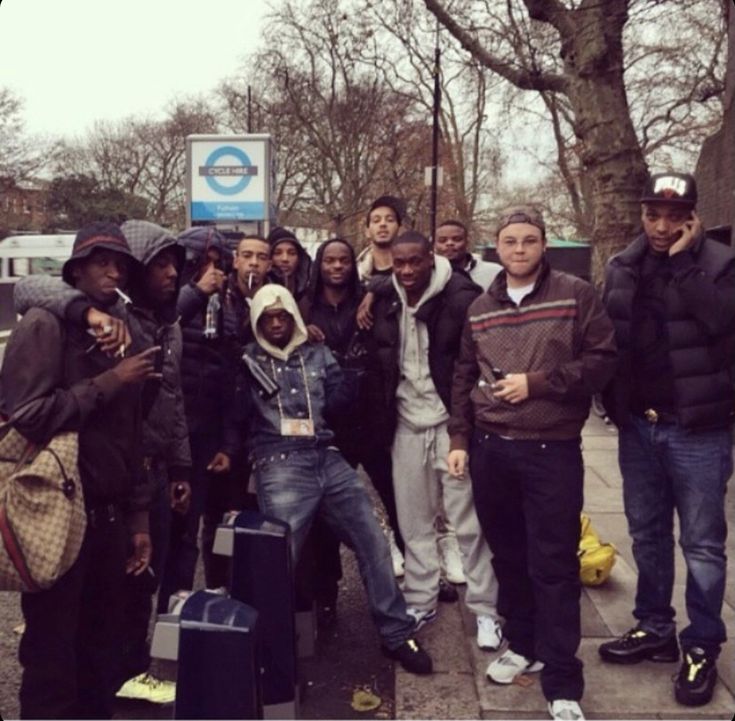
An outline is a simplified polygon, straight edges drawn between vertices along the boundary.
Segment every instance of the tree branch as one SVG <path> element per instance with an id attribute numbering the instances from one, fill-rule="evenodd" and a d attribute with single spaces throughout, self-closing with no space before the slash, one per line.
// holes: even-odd
<path id="1" fill-rule="evenodd" d="M 543 91 L 566 92 L 567 82 L 563 76 L 554 73 L 532 72 L 520 69 L 497 57 L 491 53 L 468 31 L 457 23 L 439 0 L 424 0 L 426 6 L 467 51 L 475 57 L 479 62 L 521 89 Z"/>

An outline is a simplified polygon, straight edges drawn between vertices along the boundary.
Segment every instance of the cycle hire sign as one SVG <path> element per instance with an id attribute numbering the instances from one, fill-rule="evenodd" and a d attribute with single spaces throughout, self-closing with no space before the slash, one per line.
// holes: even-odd
<path id="1" fill-rule="evenodd" d="M 271 158 L 270 135 L 219 136 L 210 135 L 192 135 L 187 137 L 187 197 L 190 221 L 211 221 L 230 222 L 267 220 L 270 201 Z"/>

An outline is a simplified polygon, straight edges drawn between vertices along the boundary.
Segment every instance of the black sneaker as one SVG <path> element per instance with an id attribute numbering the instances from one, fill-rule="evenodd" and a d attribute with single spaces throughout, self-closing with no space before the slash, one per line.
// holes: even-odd
<path id="1" fill-rule="evenodd" d="M 657 662 L 676 662 L 680 656 L 676 636 L 663 637 L 645 631 L 639 628 L 633 628 L 620 638 L 603 644 L 598 649 L 600 655 L 603 660 L 611 663 L 628 664 L 636 663 L 645 660 L 651 660 Z"/>
<path id="2" fill-rule="evenodd" d="M 694 647 L 684 652 L 684 659 L 674 685 L 675 697 L 678 703 L 688 706 L 698 706 L 706 704 L 711 700 L 715 684 L 718 676 L 714 658 L 707 655 L 705 651 L 698 647 Z"/>
<path id="3" fill-rule="evenodd" d="M 440 578 L 439 584 L 438 599 L 440 602 L 447 603 L 453 603 L 458 601 L 459 597 L 459 593 L 455 587 L 443 578 Z"/>
<path id="4" fill-rule="evenodd" d="M 384 655 L 399 662 L 407 672 L 423 675 L 431 674 L 433 670 L 433 664 L 431 658 L 420 646 L 414 638 L 409 638 L 405 642 L 395 649 L 389 649 L 383 645 L 382 650 Z"/>

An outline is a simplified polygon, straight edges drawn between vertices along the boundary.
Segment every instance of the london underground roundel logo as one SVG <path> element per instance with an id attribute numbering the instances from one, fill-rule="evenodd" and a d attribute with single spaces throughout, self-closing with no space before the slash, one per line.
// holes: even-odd
<path id="1" fill-rule="evenodd" d="M 204 166 L 199 166 L 199 175 L 204 176 L 208 185 L 214 192 L 224 195 L 235 195 L 245 190 L 251 182 L 252 177 L 258 175 L 258 167 L 253 165 L 248 155 L 240 148 L 233 146 L 223 146 L 214 150 L 207 158 Z M 238 178 L 234 184 L 225 184 L 221 182 L 221 178 Z M 224 159 L 232 159 L 229 163 L 225 162 L 220 164 L 216 164 Z"/>

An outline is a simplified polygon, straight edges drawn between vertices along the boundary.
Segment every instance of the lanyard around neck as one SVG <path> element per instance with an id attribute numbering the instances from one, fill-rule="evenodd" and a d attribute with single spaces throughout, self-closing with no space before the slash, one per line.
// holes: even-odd
<path id="1" fill-rule="evenodd" d="M 303 357 L 299 349 L 297 352 L 299 359 L 307 402 L 308 420 L 313 420 L 311 398 L 308 384 L 308 380 Z M 283 405 L 281 399 L 280 392 L 276 396 L 280 419 L 284 420 Z M 273 358 L 271 357 L 270 361 L 274 382 L 276 379 L 276 373 L 275 364 Z"/>

